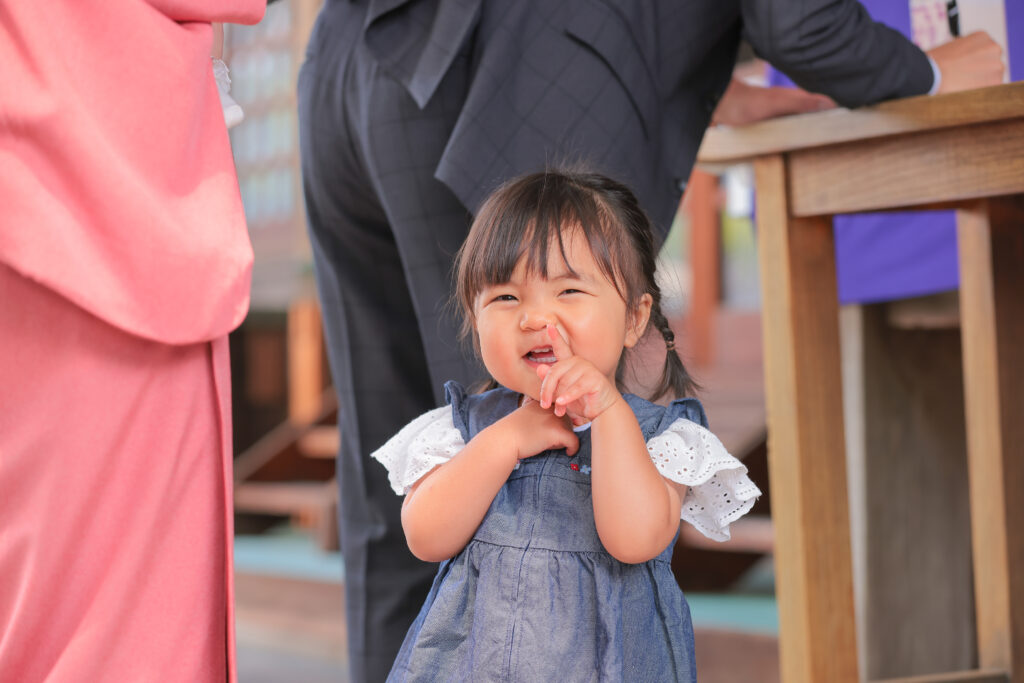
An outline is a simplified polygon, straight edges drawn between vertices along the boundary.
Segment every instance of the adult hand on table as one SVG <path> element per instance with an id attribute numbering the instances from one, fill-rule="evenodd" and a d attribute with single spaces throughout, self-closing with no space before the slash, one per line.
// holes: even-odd
<path id="1" fill-rule="evenodd" d="M 735 126 L 744 125 L 771 118 L 789 115 L 820 111 L 835 108 L 836 104 L 832 99 L 824 95 L 811 93 L 801 89 L 778 87 L 765 87 L 750 85 L 741 80 L 734 78 L 723 95 L 712 117 L 712 125 L 721 124 Z"/>
<path id="2" fill-rule="evenodd" d="M 978 31 L 935 47 L 927 52 L 939 69 L 941 78 L 938 94 L 996 85 L 1003 82 L 1004 65 L 1002 59 L 1002 48 L 986 32 Z"/>

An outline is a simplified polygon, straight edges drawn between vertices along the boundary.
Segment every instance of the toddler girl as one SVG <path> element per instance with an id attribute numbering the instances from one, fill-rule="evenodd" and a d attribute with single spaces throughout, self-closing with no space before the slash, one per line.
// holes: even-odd
<path id="1" fill-rule="evenodd" d="M 693 633 L 688 607 L 669 563 L 681 518 L 716 540 L 728 539 L 728 524 L 749 510 L 760 491 L 707 427 L 702 407 L 692 397 L 661 406 L 619 390 L 623 352 L 637 345 L 650 321 L 667 342 L 664 375 L 652 399 L 689 393 L 694 388 L 674 348 L 674 338 L 660 309 L 651 226 L 629 189 L 600 175 L 550 171 L 514 179 L 484 203 L 457 258 L 457 299 L 464 313 L 464 325 L 493 380 L 491 390 L 472 395 L 451 381 L 446 386 L 450 405 L 419 416 L 373 455 L 389 469 L 390 483 L 405 498 L 401 517 L 411 551 L 423 560 L 443 561 L 426 602 L 407 635 L 388 680 L 694 681 Z"/>

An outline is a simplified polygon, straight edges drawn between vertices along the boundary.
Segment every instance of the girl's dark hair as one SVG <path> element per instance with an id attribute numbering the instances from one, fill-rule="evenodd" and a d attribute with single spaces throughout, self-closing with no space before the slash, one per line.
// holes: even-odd
<path id="1" fill-rule="evenodd" d="M 484 202 L 472 225 L 468 237 L 456 256 L 454 302 L 463 312 L 462 338 L 471 338 L 478 352 L 478 340 L 474 333 L 474 305 L 478 294 L 488 286 L 509 282 L 518 263 L 524 259 L 528 273 L 547 276 L 549 244 L 556 240 L 566 266 L 572 270 L 565 251 L 563 229 L 570 226 L 581 232 L 602 272 L 615 286 L 630 311 L 635 310 L 644 294 L 652 296 L 650 323 L 661 335 L 668 347 L 661 379 L 650 398 L 656 400 L 668 394 L 679 397 L 693 394 L 697 388 L 674 347 L 674 335 L 661 309 L 661 292 L 655 280 L 656 255 L 651 224 L 632 191 L 625 186 L 600 174 L 574 170 L 547 170 L 514 179 L 500 187 Z M 615 377 L 621 391 L 624 365 L 621 360 Z"/>

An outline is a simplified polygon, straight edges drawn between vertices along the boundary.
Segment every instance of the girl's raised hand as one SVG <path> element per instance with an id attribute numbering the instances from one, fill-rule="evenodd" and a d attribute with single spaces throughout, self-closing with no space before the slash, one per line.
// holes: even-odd
<path id="1" fill-rule="evenodd" d="M 564 448 L 571 457 L 578 451 L 579 441 L 565 417 L 556 415 L 552 411 L 541 408 L 537 402 L 526 396 L 521 407 L 498 422 L 506 424 L 510 430 L 509 438 L 515 446 L 517 460 L 533 456 L 548 450 Z"/>
<path id="2" fill-rule="evenodd" d="M 616 388 L 591 362 L 574 354 L 555 326 L 549 324 L 546 329 L 556 361 L 553 365 L 539 365 L 536 371 L 542 382 L 538 398 L 541 408 L 551 408 L 556 416 L 569 415 L 576 422 L 584 422 L 593 420 L 610 407 L 621 396 Z"/>

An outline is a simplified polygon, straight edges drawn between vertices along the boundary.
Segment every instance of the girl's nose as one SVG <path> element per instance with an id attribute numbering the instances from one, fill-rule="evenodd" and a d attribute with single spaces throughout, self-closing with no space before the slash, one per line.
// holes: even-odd
<path id="1" fill-rule="evenodd" d="M 520 322 L 520 329 L 526 331 L 534 331 L 543 329 L 549 324 L 555 324 L 554 316 L 549 311 L 538 308 L 532 308 L 523 312 Z"/>

